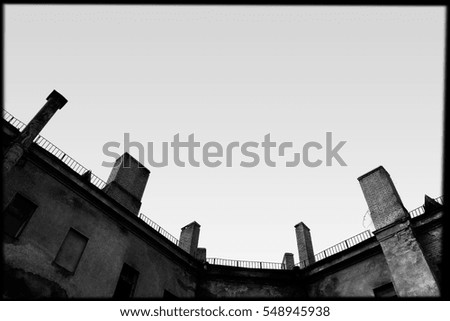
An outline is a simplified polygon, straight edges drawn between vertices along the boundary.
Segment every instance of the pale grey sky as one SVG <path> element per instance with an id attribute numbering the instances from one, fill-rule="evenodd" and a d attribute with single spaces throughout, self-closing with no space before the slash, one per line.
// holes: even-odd
<path id="1" fill-rule="evenodd" d="M 142 203 L 142 212 L 178 238 L 181 227 L 194 220 L 201 224 L 200 246 L 207 248 L 207 257 L 280 262 L 284 252 L 292 252 L 298 262 L 294 225 L 302 221 L 310 227 L 316 253 L 364 230 L 362 222 L 367 206 L 356 178 L 382 164 L 390 174 L 408 210 L 422 205 L 424 193 L 436 198 L 442 194 L 442 162 L 445 8 L 439 7 L 182 6 L 126 6 L 6 5 L 5 10 L 4 108 L 27 123 L 44 103 L 48 94 L 55 88 L 70 101 L 49 123 L 41 134 L 106 181 L 110 170 L 100 165 L 109 159 L 101 153 L 103 144 L 109 141 L 123 142 L 124 133 L 129 132 L 132 139 L 143 143 L 169 141 L 178 133 L 185 139 L 193 132 L 199 142 L 261 141 L 268 132 L 275 142 L 292 141 L 298 148 L 310 140 L 325 144 L 325 132 L 333 132 L 333 139 L 347 141 L 340 154 L 349 166 L 308 168 L 302 164 L 295 168 L 258 166 L 254 168 L 230 167 L 175 167 L 153 168 Z"/>

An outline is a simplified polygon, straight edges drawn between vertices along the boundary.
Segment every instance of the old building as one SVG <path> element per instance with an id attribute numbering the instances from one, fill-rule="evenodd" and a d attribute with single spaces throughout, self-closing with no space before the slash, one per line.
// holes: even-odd
<path id="1" fill-rule="evenodd" d="M 220 298 L 230 297 L 275 298 L 372 297 L 436 297 L 440 296 L 442 265 L 443 198 L 432 199 L 426 195 L 424 205 L 410 212 L 406 210 L 387 171 L 381 166 L 358 178 L 375 227 L 375 232 L 366 231 L 319 253 L 314 253 L 309 229 L 302 221 L 295 226 L 298 246 L 299 263 L 295 264 L 293 253 L 285 253 L 281 263 L 251 262 L 206 258 L 206 249 L 198 247 L 200 224 L 193 222 L 182 229 L 178 240 L 138 211 L 150 172 L 128 154 L 121 155 L 110 175 L 108 181 L 104 182 L 44 138 L 38 135 L 48 121 L 67 102 L 59 93 L 53 92 L 44 106 L 27 126 L 6 112 L 3 121 L 4 177 L 2 213 L 4 230 L 4 253 L 3 298 Z"/>

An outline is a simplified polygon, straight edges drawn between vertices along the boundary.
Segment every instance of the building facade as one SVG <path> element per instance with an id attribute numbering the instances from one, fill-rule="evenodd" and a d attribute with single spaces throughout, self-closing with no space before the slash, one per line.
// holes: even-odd
<path id="1" fill-rule="evenodd" d="M 3 280 L 3 299 L 63 298 L 163 298 L 267 298 L 408 297 L 439 297 L 442 289 L 442 268 L 443 198 L 433 199 L 425 195 L 424 205 L 410 212 L 406 210 L 387 171 L 381 166 L 358 178 L 375 227 L 375 232 L 366 231 L 317 254 L 313 250 L 310 230 L 303 221 L 295 226 L 298 249 L 299 263 L 295 264 L 293 253 L 285 253 L 280 263 L 252 262 L 207 258 L 205 248 L 198 248 L 200 224 L 193 222 L 182 228 L 179 241 L 139 211 L 142 197 L 150 172 L 127 153 L 117 160 L 108 180 L 104 182 L 44 138 L 38 135 L 50 118 L 68 102 L 56 91 L 47 98 L 47 102 L 27 126 L 5 112 L 2 126 L 4 155 L 2 216 L 4 229 L 3 242 L 4 267 Z"/>

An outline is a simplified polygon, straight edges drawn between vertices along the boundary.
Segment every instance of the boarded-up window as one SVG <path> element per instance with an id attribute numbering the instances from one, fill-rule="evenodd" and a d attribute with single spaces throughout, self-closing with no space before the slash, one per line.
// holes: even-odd
<path id="1" fill-rule="evenodd" d="M 374 293 L 375 297 L 390 298 L 392 298 L 397 297 L 395 289 L 392 283 L 388 283 L 386 284 L 374 289 Z"/>
<path id="2" fill-rule="evenodd" d="M 130 266 L 128 264 L 124 263 L 113 297 L 119 299 L 123 299 L 130 298 L 133 296 L 136 285 L 139 272 L 134 269 Z"/>
<path id="3" fill-rule="evenodd" d="M 21 232 L 29 220 L 36 209 L 38 205 L 36 205 L 21 195 L 17 193 L 5 210 L 3 214 L 4 220 L 4 232 L 12 237 L 18 237 Z"/>
<path id="4" fill-rule="evenodd" d="M 55 259 L 55 263 L 70 272 L 74 272 L 75 271 L 83 253 L 89 239 L 77 231 L 71 228 L 67 234 L 61 246 Z"/>

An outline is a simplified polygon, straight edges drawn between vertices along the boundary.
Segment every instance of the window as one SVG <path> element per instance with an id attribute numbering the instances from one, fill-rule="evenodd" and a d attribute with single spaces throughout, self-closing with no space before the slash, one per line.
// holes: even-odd
<path id="1" fill-rule="evenodd" d="M 122 270 L 120 274 L 118 282 L 114 293 L 113 298 L 122 299 L 130 298 L 133 296 L 136 285 L 139 272 L 134 269 L 130 266 L 128 264 L 124 263 Z"/>
<path id="2" fill-rule="evenodd" d="M 59 250 L 54 262 L 61 267 L 72 273 L 75 271 L 83 253 L 89 239 L 77 231 L 71 228 L 67 234 Z"/>
<path id="3" fill-rule="evenodd" d="M 166 299 L 173 300 L 179 298 L 167 290 L 164 290 L 163 298 Z"/>
<path id="4" fill-rule="evenodd" d="M 395 290 L 395 289 L 392 283 L 388 283 L 386 284 L 376 288 L 373 290 L 374 292 L 375 297 L 386 298 L 392 298 L 397 297 Z"/>
<path id="5" fill-rule="evenodd" d="M 36 209 L 38 205 L 36 205 L 21 195 L 20 194 L 16 194 L 13 199 L 10 203 L 5 210 L 3 214 L 4 220 L 4 232 L 10 236 L 15 238 L 18 237 L 21 232 L 29 220 Z"/>

